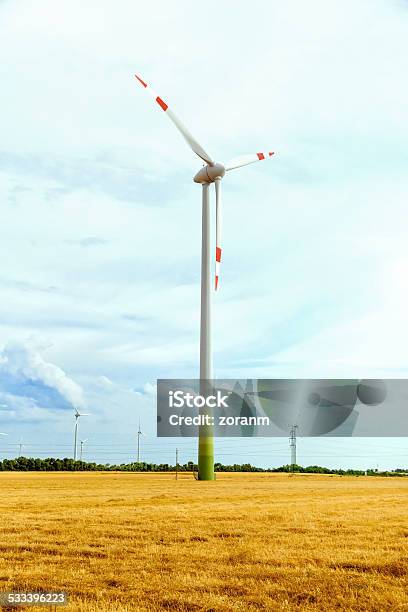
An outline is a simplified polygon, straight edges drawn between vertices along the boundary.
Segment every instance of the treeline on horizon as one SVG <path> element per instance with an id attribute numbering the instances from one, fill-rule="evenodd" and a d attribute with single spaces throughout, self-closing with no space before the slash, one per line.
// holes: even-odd
<path id="1" fill-rule="evenodd" d="M 0 471 L 112 471 L 135 472 L 197 472 L 197 465 L 192 462 L 176 465 L 165 463 L 160 464 L 140 462 L 116 465 L 79 461 L 69 458 L 44 458 L 19 457 L 14 459 L 3 459 L 0 463 Z M 315 465 L 305 467 L 298 465 L 289 464 L 274 468 L 260 468 L 247 463 L 242 464 L 224 465 L 220 463 L 215 463 L 215 472 L 258 472 L 309 473 L 347 475 L 353 475 L 357 476 L 364 475 L 408 476 L 408 468 L 400 468 L 390 471 L 380 471 L 373 469 L 364 470 L 352 469 L 332 469 Z"/>

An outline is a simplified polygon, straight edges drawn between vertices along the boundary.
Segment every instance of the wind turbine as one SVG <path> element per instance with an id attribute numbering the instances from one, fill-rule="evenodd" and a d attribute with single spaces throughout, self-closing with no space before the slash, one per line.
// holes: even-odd
<path id="1" fill-rule="evenodd" d="M 19 455 L 21 458 L 22 454 L 22 448 L 24 447 L 23 440 L 24 439 L 20 438 L 19 445 Z"/>
<path id="2" fill-rule="evenodd" d="M 141 430 L 141 426 L 140 419 L 139 417 L 139 428 L 137 434 L 137 462 L 140 463 L 140 437 L 142 436 L 146 436 L 146 434 Z"/>
<path id="3" fill-rule="evenodd" d="M 202 241 L 201 264 L 201 307 L 200 330 L 200 380 L 202 389 L 207 387 L 207 382 L 213 378 L 212 365 L 211 336 L 211 278 L 210 267 L 211 259 L 210 255 L 211 239 L 209 189 L 210 184 L 215 183 L 216 205 L 216 241 L 215 264 L 215 280 L 214 289 L 218 290 L 222 250 L 221 243 L 221 181 L 227 172 L 272 156 L 273 152 L 265 153 L 261 152 L 242 156 L 234 158 L 225 164 L 218 163 L 206 152 L 173 112 L 165 101 L 139 76 L 135 75 L 140 84 L 166 114 L 180 132 L 194 153 L 206 163 L 194 176 L 194 182 L 202 184 Z M 211 426 L 203 425 L 199 431 L 198 472 L 198 480 L 214 480 L 214 443 Z"/>
<path id="4" fill-rule="evenodd" d="M 88 441 L 88 439 L 85 439 L 80 441 L 80 461 L 82 461 L 83 449 L 83 447 L 84 443 Z"/>
<path id="5" fill-rule="evenodd" d="M 77 441 L 78 425 L 78 421 L 79 417 L 84 416 L 88 416 L 91 414 L 87 413 L 79 413 L 78 409 L 76 407 L 75 410 L 75 419 L 74 440 L 74 461 L 76 460 L 77 450 Z"/>
<path id="6" fill-rule="evenodd" d="M 0 432 L 0 436 L 6 436 L 9 434 L 2 432 Z"/>

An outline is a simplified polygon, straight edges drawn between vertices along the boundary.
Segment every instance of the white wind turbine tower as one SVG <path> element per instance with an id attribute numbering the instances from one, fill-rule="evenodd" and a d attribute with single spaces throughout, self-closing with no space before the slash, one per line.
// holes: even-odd
<path id="1" fill-rule="evenodd" d="M 140 438 L 141 436 L 145 437 L 147 435 L 141 430 L 141 426 L 140 419 L 139 417 L 139 428 L 137 434 L 137 462 L 140 463 Z"/>
<path id="2" fill-rule="evenodd" d="M 224 164 L 216 163 L 197 141 L 163 100 L 140 76 L 135 75 L 141 85 L 166 114 L 180 132 L 194 153 L 204 161 L 206 165 L 200 169 L 194 177 L 194 181 L 202 185 L 202 242 L 201 265 L 201 310 L 200 333 L 200 381 L 209 381 L 213 378 L 212 365 L 211 336 L 211 292 L 210 269 L 210 247 L 211 241 L 210 218 L 209 187 L 210 183 L 215 183 L 216 203 L 216 242 L 215 265 L 215 291 L 218 288 L 222 250 L 221 243 L 221 181 L 227 172 L 272 156 L 273 152 L 265 153 L 261 152 L 237 157 Z M 198 472 L 198 480 L 214 480 L 214 445 L 212 429 L 207 426 L 201 426 L 199 434 Z M 205 388 L 206 382 L 201 383 Z"/>
<path id="3" fill-rule="evenodd" d="M 3 432 L 0 432 L 0 436 L 8 436 L 8 434 Z"/>
<path id="4" fill-rule="evenodd" d="M 88 439 L 83 439 L 85 440 L 80 440 L 80 461 L 82 461 L 83 451 L 83 447 L 84 443 L 88 441 Z"/>
<path id="5" fill-rule="evenodd" d="M 76 407 L 75 410 L 75 419 L 74 440 L 74 461 L 76 460 L 77 452 L 77 443 L 78 425 L 78 421 L 79 417 L 84 416 L 88 416 L 91 414 L 87 413 L 79 413 L 78 409 Z"/>

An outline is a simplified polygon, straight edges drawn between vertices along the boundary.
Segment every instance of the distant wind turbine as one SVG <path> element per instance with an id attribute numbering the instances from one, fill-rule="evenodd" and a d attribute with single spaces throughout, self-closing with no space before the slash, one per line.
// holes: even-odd
<path id="1" fill-rule="evenodd" d="M 76 460 L 77 454 L 77 441 L 78 425 L 78 421 L 79 417 L 85 416 L 89 416 L 91 414 L 87 413 L 80 413 L 76 408 L 75 410 L 75 419 L 74 440 L 74 461 Z"/>
<path id="2" fill-rule="evenodd" d="M 147 435 L 141 430 L 141 426 L 140 419 L 139 417 L 139 428 L 137 434 L 137 462 L 140 463 L 140 438 L 141 436 L 145 437 Z"/>
<path id="3" fill-rule="evenodd" d="M 0 432 L 0 435 L 2 436 L 6 436 L 9 434 L 2 432 Z"/>
<path id="4" fill-rule="evenodd" d="M 218 289 L 222 249 L 221 244 L 221 181 L 228 171 L 272 157 L 273 152 L 264 153 L 260 152 L 234 158 L 224 165 L 215 161 L 197 141 L 160 96 L 139 76 L 135 75 L 141 85 L 173 123 L 195 154 L 203 160 L 205 164 L 194 176 L 194 182 L 202 184 L 202 240 L 201 263 L 201 309 L 200 332 L 200 377 L 202 393 L 206 393 L 207 385 L 206 381 L 213 379 L 211 341 L 211 294 L 210 251 L 211 241 L 209 187 L 212 182 L 215 186 L 216 204 L 216 241 L 215 264 L 215 290 Z M 198 475 L 198 480 L 214 480 L 214 443 L 212 427 L 204 425 L 199 428 Z"/>
<path id="5" fill-rule="evenodd" d="M 80 461 L 82 461 L 83 449 L 83 447 L 84 443 L 88 441 L 88 439 L 85 439 L 80 441 Z"/>

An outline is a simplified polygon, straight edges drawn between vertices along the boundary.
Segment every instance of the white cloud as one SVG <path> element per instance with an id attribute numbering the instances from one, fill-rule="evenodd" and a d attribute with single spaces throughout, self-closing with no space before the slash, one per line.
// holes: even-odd
<path id="1" fill-rule="evenodd" d="M 25 397 L 32 404 L 42 409 L 41 403 L 45 401 L 51 404 L 55 403 L 55 408 L 60 408 L 61 398 L 74 408 L 82 408 L 85 404 L 82 388 L 73 380 L 58 366 L 45 360 L 42 354 L 47 347 L 40 344 L 33 338 L 24 343 L 18 342 L 8 343 L 1 354 L 0 373 L 0 386 L 8 393 L 7 397 L 13 395 Z M 45 406 L 50 409 L 50 404 Z"/>
<path id="2" fill-rule="evenodd" d="M 105 376 L 99 376 L 97 379 L 97 383 L 105 390 L 109 391 L 113 389 L 115 386 L 112 380 Z"/>
<path id="3" fill-rule="evenodd" d="M 157 386 L 158 385 L 147 382 L 143 387 L 144 392 L 148 395 L 155 395 L 157 391 Z"/>

